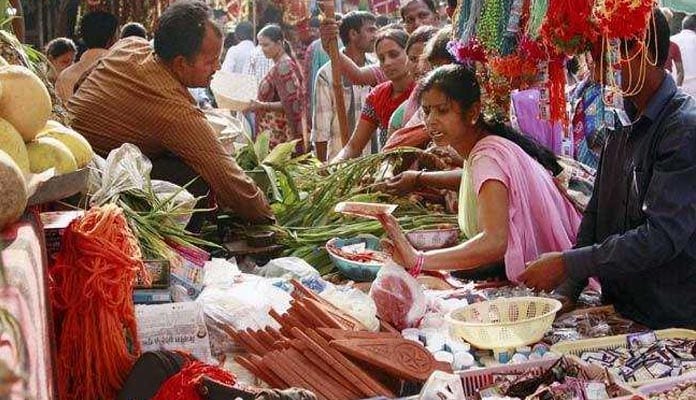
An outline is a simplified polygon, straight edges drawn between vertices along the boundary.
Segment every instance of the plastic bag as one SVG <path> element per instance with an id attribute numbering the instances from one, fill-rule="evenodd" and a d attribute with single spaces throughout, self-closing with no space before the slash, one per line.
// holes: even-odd
<path id="1" fill-rule="evenodd" d="M 146 187 L 150 178 L 150 174 L 152 167 L 150 160 L 134 145 L 127 143 L 116 149 L 110 152 L 103 168 L 96 179 L 90 181 L 98 185 L 90 189 L 93 204 L 103 204 L 117 194 L 126 191 L 136 189 L 142 189 Z"/>
<path id="2" fill-rule="evenodd" d="M 219 321 L 238 330 L 244 330 L 248 328 L 256 330 L 271 326 L 275 328 L 280 328 L 279 324 L 267 314 L 271 308 L 281 314 L 285 313 L 290 306 L 291 297 L 288 293 L 273 285 L 273 281 L 251 275 L 241 274 L 238 282 L 226 286 L 218 285 L 206 287 L 198 297 L 196 301 L 203 304 L 206 315 L 210 316 Z"/>
<path id="3" fill-rule="evenodd" d="M 177 210 L 176 221 L 184 226 L 188 224 L 192 213 L 183 213 L 183 211 L 192 211 L 196 204 L 196 198 L 186 190 L 177 185 L 166 181 L 150 180 L 150 175 L 152 168 L 152 163 L 136 146 L 127 143 L 109 153 L 107 160 L 97 158 L 95 164 L 99 167 L 91 170 L 89 180 L 89 193 L 92 193 L 92 204 L 99 205 L 107 202 L 117 194 L 131 190 L 152 190 L 159 200 L 166 200 L 175 195 L 171 202 L 172 208 Z"/>
<path id="4" fill-rule="evenodd" d="M 396 328 L 400 330 L 413 327 L 417 327 L 426 312 L 427 302 L 424 292 L 417 280 L 413 277 L 402 267 L 390 260 L 380 270 L 370 289 L 370 296 L 376 304 L 378 314 L 381 319 L 391 324 Z"/>
<path id="5" fill-rule="evenodd" d="M 447 290 L 425 290 L 425 294 L 427 301 L 427 312 L 420 324 L 421 329 L 427 328 L 446 329 L 448 325 L 446 318 L 446 315 L 453 310 L 466 306 L 469 304 L 467 300 L 462 298 L 453 298 L 449 297 L 451 291 Z"/>
<path id="6" fill-rule="evenodd" d="M 301 258 L 295 257 L 284 257 L 270 260 L 264 267 L 258 268 L 254 271 L 254 274 L 265 277 L 270 278 L 295 279 L 302 280 L 320 276 L 317 270 Z"/>
<path id="7" fill-rule="evenodd" d="M 359 321 L 371 331 L 375 332 L 379 330 L 380 324 L 377 318 L 377 307 L 371 297 L 363 292 L 355 288 L 347 286 L 339 286 L 327 284 L 326 289 L 321 292 L 320 296 L 341 310 Z"/>
<path id="8" fill-rule="evenodd" d="M 234 351 L 234 344 L 226 334 L 225 329 L 244 330 L 248 328 L 255 330 L 263 329 L 268 326 L 279 329 L 280 325 L 268 314 L 271 308 L 281 314 L 285 313 L 290 306 L 291 296 L 286 292 L 274 285 L 274 280 L 262 278 L 247 274 L 240 274 L 235 278 L 237 282 L 229 282 L 207 286 L 197 298 L 196 302 L 202 304 L 208 328 L 211 335 L 211 343 L 212 351 L 215 356 L 225 353 L 230 353 Z"/>

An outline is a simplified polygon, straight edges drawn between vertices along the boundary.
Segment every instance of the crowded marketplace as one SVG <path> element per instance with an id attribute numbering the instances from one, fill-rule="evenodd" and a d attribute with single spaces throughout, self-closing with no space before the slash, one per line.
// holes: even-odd
<path id="1" fill-rule="evenodd" d="M 0 400 L 696 400 L 696 0 L 0 0 Z"/>

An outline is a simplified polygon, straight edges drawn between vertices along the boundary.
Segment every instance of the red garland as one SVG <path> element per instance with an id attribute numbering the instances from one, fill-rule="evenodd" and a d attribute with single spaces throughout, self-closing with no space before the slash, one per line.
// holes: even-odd
<path id="1" fill-rule="evenodd" d="M 593 19 L 593 1 L 585 0 L 556 0 L 550 1 L 546 16 L 542 24 L 540 31 L 543 42 L 548 46 L 556 50 L 557 54 L 577 54 L 582 52 L 588 50 L 597 39 L 599 34 Z"/>
<path id="2" fill-rule="evenodd" d="M 566 77 L 564 65 L 564 61 L 565 57 L 561 56 L 554 59 L 550 60 L 548 65 L 549 79 L 548 85 L 549 91 L 550 119 L 552 121 L 558 121 L 562 122 L 564 127 L 567 127 L 569 123 L 566 107 L 565 87 L 566 81 Z"/>
<path id="3" fill-rule="evenodd" d="M 197 390 L 201 378 L 205 376 L 211 379 L 226 385 L 234 385 L 236 379 L 234 375 L 217 367 L 205 364 L 199 361 L 191 361 L 182 368 L 180 372 L 166 380 L 152 400 L 169 400 L 173 399 L 182 400 L 204 400 L 199 394 Z"/>
<path id="4" fill-rule="evenodd" d="M 539 63 L 540 61 L 548 59 L 547 51 L 544 45 L 540 42 L 532 39 L 525 35 L 521 39 L 518 48 L 518 52 L 523 58 L 535 63 Z"/>
<path id="5" fill-rule="evenodd" d="M 526 58 L 519 55 L 514 54 L 503 57 L 496 57 L 490 60 L 488 64 L 492 73 L 503 77 L 507 78 L 512 89 L 518 88 L 523 89 L 533 84 L 537 77 L 538 69 L 538 64 L 535 60 Z"/>
<path id="6" fill-rule="evenodd" d="M 598 23 L 601 33 L 609 39 L 628 39 L 641 37 L 647 28 L 655 1 L 653 0 L 605 0 L 605 12 L 600 12 L 598 16 Z"/>

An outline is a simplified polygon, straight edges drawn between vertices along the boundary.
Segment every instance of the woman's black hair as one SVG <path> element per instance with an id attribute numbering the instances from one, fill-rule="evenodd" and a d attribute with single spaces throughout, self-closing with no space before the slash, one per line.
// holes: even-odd
<path id="1" fill-rule="evenodd" d="M 419 27 L 411 33 L 407 42 L 405 49 L 407 53 L 411 47 L 415 44 L 420 43 L 426 43 L 437 33 L 437 29 L 431 26 L 424 26 Z"/>
<path id="2" fill-rule="evenodd" d="M 376 50 L 380 42 L 386 39 L 392 40 L 403 49 L 405 50 L 410 35 L 403 30 L 390 28 L 391 29 L 383 29 L 378 30 L 377 36 L 375 42 L 375 48 Z"/>
<path id="3" fill-rule="evenodd" d="M 448 51 L 447 46 L 452 37 L 452 25 L 447 25 L 439 30 L 427 43 L 422 56 L 431 64 L 435 64 L 438 62 L 446 61 L 447 64 L 456 62 L 455 57 Z"/>
<path id="4" fill-rule="evenodd" d="M 257 36 L 262 36 L 274 42 L 281 42 L 284 50 L 294 61 L 297 61 L 295 55 L 289 42 L 285 37 L 284 33 L 280 25 L 276 24 L 269 24 L 264 27 L 258 32 Z"/>
<path id="5" fill-rule="evenodd" d="M 447 98 L 458 103 L 462 111 L 468 110 L 475 103 L 481 100 L 481 90 L 476 77 L 475 72 L 464 66 L 457 64 L 450 64 L 439 67 L 428 74 L 421 83 L 420 97 L 424 92 L 434 89 L 441 91 Z M 500 122 L 487 122 L 481 114 L 478 121 L 488 133 L 508 139 L 522 148 L 526 153 L 537 161 L 555 176 L 561 173 L 562 169 L 555 154 L 532 139 L 520 133 L 508 126 Z"/>

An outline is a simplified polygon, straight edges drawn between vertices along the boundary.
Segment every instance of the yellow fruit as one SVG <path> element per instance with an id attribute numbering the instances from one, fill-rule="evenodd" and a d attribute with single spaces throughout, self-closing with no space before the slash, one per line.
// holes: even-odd
<path id="1" fill-rule="evenodd" d="M 59 122 L 54 120 L 49 120 L 45 123 L 47 124 L 42 128 L 41 132 L 57 128 L 65 128 L 65 126 Z"/>
<path id="2" fill-rule="evenodd" d="M 25 144 L 22 137 L 12 125 L 4 119 L 0 118 L 0 150 L 4 151 L 8 156 L 12 158 L 23 173 L 29 173 L 29 160 Z"/>
<path id="3" fill-rule="evenodd" d="M 0 98 L 0 116 L 12 124 L 22 136 L 25 143 L 33 140 L 36 135 L 45 125 L 52 112 L 51 100 L 48 91 L 39 78 L 27 68 L 21 66 L 12 65 L 0 67 L 0 83 L 2 87 L 2 94 Z"/>
<path id="4" fill-rule="evenodd" d="M 75 158 L 70 151 L 68 147 L 61 142 L 51 137 L 41 137 L 27 144 L 27 148 L 30 164 L 30 171 L 34 173 L 39 173 L 51 168 L 55 168 L 58 174 L 63 174 L 77 170 L 77 164 Z"/>
<path id="5" fill-rule="evenodd" d="M 68 148 L 74 157 L 78 168 L 83 168 L 92 160 L 94 153 L 88 141 L 78 133 L 71 129 L 66 127 L 62 127 L 58 128 L 53 128 L 45 130 L 38 134 L 37 138 L 49 137 L 58 140 L 68 147 Z"/>
<path id="6" fill-rule="evenodd" d="M 0 149 L 0 188 L 2 188 L 2 196 L 0 196 L 0 229 L 16 221 L 22 215 L 27 203 L 27 192 L 26 183 L 20 169 L 8 154 Z"/>

